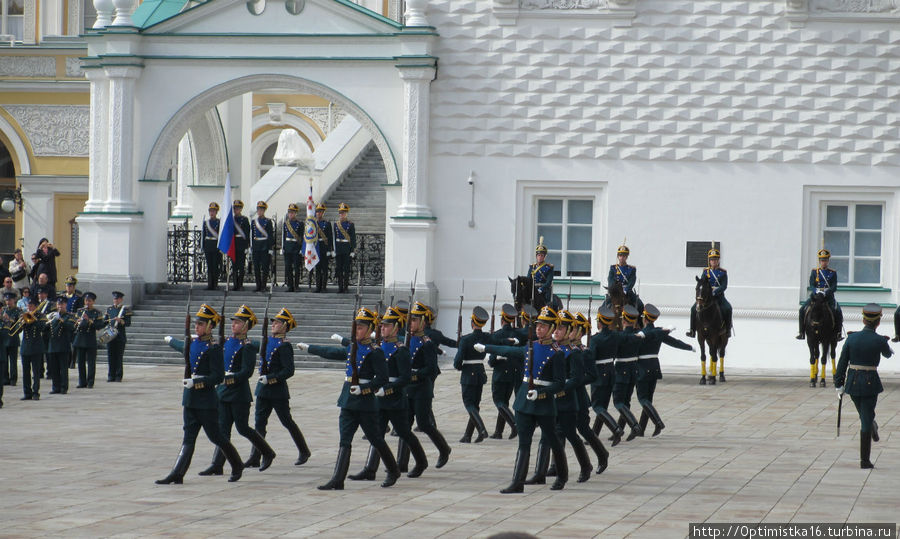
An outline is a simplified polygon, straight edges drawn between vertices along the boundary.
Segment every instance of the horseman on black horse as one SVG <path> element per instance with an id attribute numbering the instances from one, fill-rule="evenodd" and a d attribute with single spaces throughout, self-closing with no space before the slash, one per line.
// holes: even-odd
<path id="1" fill-rule="evenodd" d="M 800 341 L 806 337 L 805 333 L 806 317 L 812 299 L 815 294 L 820 294 L 824 296 L 834 318 L 835 341 L 843 340 L 842 330 L 843 317 L 841 307 L 835 298 L 838 282 L 838 273 L 833 269 L 829 268 L 830 252 L 824 248 L 818 251 L 819 266 L 811 270 L 809 281 L 810 295 L 799 311 L 799 334 L 795 337 Z"/>
<path id="2" fill-rule="evenodd" d="M 631 250 L 624 244 L 617 248 L 617 264 L 611 265 L 609 271 L 607 279 L 607 288 L 608 292 L 602 306 L 608 306 L 613 309 L 622 307 L 625 305 L 613 305 L 613 294 L 609 291 L 615 286 L 620 286 L 624 295 L 624 302 L 635 307 L 639 314 L 643 311 L 644 305 L 634 288 L 637 282 L 636 271 L 636 267 L 626 263 Z"/>
<path id="3" fill-rule="evenodd" d="M 725 327 L 726 333 L 730 336 L 732 328 L 732 307 L 729 301 L 725 297 L 724 293 L 728 285 L 728 280 L 727 271 L 719 266 L 720 260 L 720 250 L 713 248 L 708 251 L 708 266 L 705 268 L 700 277 L 705 276 L 709 281 L 712 291 L 713 298 L 718 304 Z M 690 331 L 685 334 L 689 337 L 695 337 L 697 326 L 697 306 L 695 302 L 690 309 Z"/>

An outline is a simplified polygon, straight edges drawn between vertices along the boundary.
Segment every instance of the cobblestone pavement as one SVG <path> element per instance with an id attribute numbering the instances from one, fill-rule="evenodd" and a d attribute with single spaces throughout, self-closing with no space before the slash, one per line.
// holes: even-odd
<path id="1" fill-rule="evenodd" d="M 295 468 L 296 451 L 287 433 L 272 415 L 268 438 L 279 455 L 268 471 L 247 470 L 239 483 L 227 483 L 225 477 L 199 477 L 195 474 L 207 466 L 213 449 L 202 433 L 184 485 L 158 486 L 153 481 L 168 474 L 178 452 L 181 436 L 181 368 L 126 365 L 125 383 L 99 382 L 94 389 L 71 389 L 69 395 L 50 395 L 46 382 L 41 401 L 19 401 L 21 386 L 5 388 L 0 447 L 0 535 L 7 537 L 275 536 L 374 537 L 484 537 L 500 531 L 521 530 L 547 537 L 685 537 L 689 522 L 896 522 L 899 516 L 896 486 L 900 480 L 900 452 L 895 445 L 898 379 L 886 379 L 877 411 L 882 439 L 871 452 L 876 470 L 858 468 L 858 420 L 851 402 L 846 398 L 840 438 L 835 433 L 837 401 L 832 387 L 811 389 L 801 370 L 796 376 L 768 377 L 730 372 L 728 384 L 698 387 L 695 373 L 667 374 L 657 390 L 657 405 L 668 427 L 658 437 L 637 439 L 612 448 L 608 471 L 578 485 L 576 464 L 569 448 L 572 477 L 564 491 L 551 492 L 548 486 L 528 486 L 524 495 L 499 495 L 511 479 L 516 441 L 490 439 L 480 444 L 458 444 L 466 420 L 453 370 L 446 368 L 437 383 L 436 420 L 454 450 L 447 467 L 434 469 L 437 452 L 424 435 L 422 439 L 432 465 L 419 480 L 403 477 L 393 488 L 381 489 L 376 482 L 347 482 L 345 491 L 321 492 L 314 487 L 330 479 L 337 447 L 337 401 L 341 371 L 300 371 L 291 382 L 293 412 L 314 454 L 307 464 Z M 350 473 L 362 467 L 367 448 L 357 434 Z M 496 417 L 487 388 L 482 408 L 489 431 Z M 235 434 L 237 448 L 246 458 L 250 443 Z"/>

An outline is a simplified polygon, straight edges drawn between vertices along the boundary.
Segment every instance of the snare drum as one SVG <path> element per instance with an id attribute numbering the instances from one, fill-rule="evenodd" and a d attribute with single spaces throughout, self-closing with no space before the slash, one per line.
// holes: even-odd
<path id="1" fill-rule="evenodd" d="M 104 345 L 115 339 L 118 335 L 118 331 L 114 325 L 110 325 L 97 332 L 97 338 L 98 344 Z"/>

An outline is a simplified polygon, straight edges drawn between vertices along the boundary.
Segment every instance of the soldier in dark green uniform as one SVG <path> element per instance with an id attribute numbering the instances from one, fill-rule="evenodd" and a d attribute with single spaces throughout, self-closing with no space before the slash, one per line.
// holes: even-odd
<path id="1" fill-rule="evenodd" d="M 485 353 L 474 350 L 473 344 L 485 344 L 490 342 L 490 336 L 482 331 L 490 316 L 484 308 L 479 306 L 474 308 L 471 317 L 471 324 L 472 332 L 461 337 L 453 365 L 455 369 L 461 371 L 460 380 L 463 404 L 469 416 L 469 420 L 461 443 L 471 443 L 473 430 L 477 430 L 476 444 L 482 442 L 489 434 L 480 415 L 480 404 L 484 385 L 487 381 L 484 365 Z"/>
<path id="2" fill-rule="evenodd" d="M 73 345 L 76 356 L 78 368 L 78 383 L 77 388 L 92 388 L 94 384 L 96 366 L 97 344 L 96 331 L 103 326 L 102 318 L 103 314 L 93 306 L 97 296 L 92 292 L 86 292 L 83 297 L 85 306 L 76 313 L 75 334 Z"/>
<path id="3" fill-rule="evenodd" d="M 597 313 L 597 321 L 600 331 L 592 336 L 589 341 L 589 352 L 585 359 L 586 362 L 594 362 L 594 378 L 591 382 L 591 405 L 596 415 L 593 430 L 595 434 L 599 434 L 602 424 L 606 424 L 613 434 L 611 441 L 613 447 L 619 443 L 624 433 L 608 410 L 616 374 L 614 362 L 620 339 L 626 338 L 623 333 L 612 329 L 615 314 L 610 306 L 602 306 Z"/>
<path id="4" fill-rule="evenodd" d="M 860 467 L 864 469 L 875 468 L 870 459 L 871 441 L 879 442 L 878 428 L 875 418 L 875 410 L 879 393 L 884 392 L 877 370 L 881 356 L 886 358 L 891 357 L 893 353 L 888 343 L 888 337 L 877 334 L 876 330 L 880 323 L 882 312 L 881 306 L 870 302 L 863 309 L 864 330 L 849 335 L 842 349 L 836 372 L 832 379 L 838 392 L 849 394 L 860 416 Z"/>
<path id="5" fill-rule="evenodd" d="M 124 305 L 124 294 L 119 291 L 112 291 L 113 305 L 108 308 L 104 317 L 104 327 L 114 325 L 118 333 L 115 338 L 107 343 L 108 367 L 108 375 L 107 382 L 121 382 L 123 375 L 123 367 L 124 353 L 127 340 L 125 328 L 131 326 L 132 311 Z"/>
<path id="6" fill-rule="evenodd" d="M 637 398 L 643 409 L 639 422 L 642 434 L 648 423 L 648 418 L 653 421 L 655 427 L 652 436 L 657 436 L 665 427 L 659 413 L 653 405 L 653 398 L 658 380 L 663 378 L 658 356 L 661 345 L 664 344 L 681 350 L 694 351 L 693 346 L 671 336 L 670 329 L 657 328 L 653 325 L 660 315 L 658 308 L 651 304 L 645 304 L 643 314 L 645 321 L 644 325 L 640 333 L 644 335 L 638 352 L 636 392 Z"/>
<path id="7" fill-rule="evenodd" d="M 501 439 L 504 425 L 508 423 L 511 429 L 510 440 L 517 436 L 514 416 L 509 408 L 509 399 L 521 381 L 523 368 L 520 362 L 510 360 L 504 356 L 491 354 L 488 359 L 488 364 L 492 369 L 491 386 L 492 400 L 498 411 L 498 415 L 494 432 L 490 437 L 494 439 Z M 507 345 L 519 335 L 513 326 L 517 315 L 515 307 L 509 304 L 503 304 L 501 308 L 501 327 L 491 334 L 491 344 Z"/>
<path id="8" fill-rule="evenodd" d="M 72 344 L 74 337 L 75 316 L 67 310 L 68 298 L 59 295 L 56 300 L 57 308 L 49 323 L 49 337 L 47 353 L 52 383 L 51 394 L 61 393 L 66 394 L 68 390 L 68 370 Z"/>
<path id="9" fill-rule="evenodd" d="M 530 457 L 530 451 L 535 427 L 540 426 L 545 443 L 549 444 L 557 466 L 557 478 L 550 489 L 558 490 L 563 488 L 568 479 L 568 468 L 564 449 L 556 433 L 556 408 L 555 395 L 563 388 L 566 377 L 564 354 L 553 342 L 552 334 L 558 324 L 558 314 L 550 307 L 544 307 L 537 318 L 534 331 L 537 340 L 529 343 L 533 350 L 527 351 L 528 346 L 518 347 L 486 345 L 485 352 L 503 355 L 509 358 L 525 361 L 525 374 L 514 403 L 518 433 L 518 446 L 512 483 L 500 493 L 523 493 Z"/>
<path id="10" fill-rule="evenodd" d="M 270 264 L 275 244 L 275 235 L 274 220 L 267 218 L 265 212 L 269 206 L 263 201 L 259 201 L 257 205 L 257 214 L 251 221 L 252 242 L 251 246 L 253 266 L 256 284 L 256 293 L 265 290 L 270 268 Z"/>
<path id="11" fill-rule="evenodd" d="M 269 418 L 273 409 L 282 424 L 288 431 L 300 454 L 294 465 L 302 465 L 310 458 L 311 452 L 299 427 L 292 417 L 289 404 L 290 395 L 286 380 L 294 375 L 295 370 L 293 350 L 285 334 L 296 326 L 296 321 L 288 309 L 282 308 L 276 316 L 271 319 L 270 336 L 267 340 L 265 352 L 260 361 L 259 376 L 256 387 L 255 429 L 264 439 Z M 260 467 L 260 453 L 254 449 L 244 466 L 249 467 Z"/>
<path id="12" fill-rule="evenodd" d="M 579 353 L 570 356 L 581 363 L 584 375 L 583 382 L 575 387 L 575 391 L 578 404 L 576 427 L 578 432 L 584 440 L 586 444 L 592 448 L 598 461 L 597 474 L 601 474 L 608 466 L 608 460 L 609 454 L 598 437 L 591 428 L 590 419 L 591 400 L 585 386 L 592 384 L 596 378 L 596 369 L 590 350 L 582 344 L 582 336 L 590 334 L 591 324 L 588 318 L 581 313 L 575 313 L 576 322 L 569 333 L 570 347 Z"/>
<path id="13" fill-rule="evenodd" d="M 642 436 L 643 432 L 638 421 L 630 410 L 630 401 L 637 379 L 637 364 L 640 346 L 640 341 L 628 338 L 620 340 L 616 354 L 615 367 L 615 381 L 613 387 L 613 402 L 620 415 L 618 426 L 622 429 L 627 422 L 631 429 L 630 435 L 625 440 L 629 441 L 638 436 Z M 626 305 L 623 310 L 623 323 L 625 327 L 622 332 L 626 337 L 636 336 L 635 327 L 640 317 L 639 313 L 633 305 Z"/>
<path id="14" fill-rule="evenodd" d="M 406 317 L 395 307 L 388 307 L 381 320 L 382 349 L 388 363 L 388 382 L 374 393 L 378 398 L 380 432 L 386 432 L 389 420 L 402 443 L 409 447 L 417 465 L 406 475 L 411 478 L 419 477 L 428 466 L 427 457 L 419 440 L 411 430 L 408 412 L 409 403 L 404 390 L 411 377 L 411 361 L 409 350 L 398 341 L 398 333 Z M 380 461 L 380 455 L 374 446 L 370 446 L 366 464 L 360 473 L 347 476 L 352 480 L 374 480 Z"/>
<path id="15" fill-rule="evenodd" d="M 233 211 L 235 230 L 235 256 L 233 276 L 234 280 L 234 290 L 239 291 L 243 290 L 243 285 L 246 269 L 246 260 L 247 250 L 250 246 L 251 231 L 249 218 L 242 215 L 242 210 L 245 204 L 240 200 L 233 201 Z"/>
<path id="16" fill-rule="evenodd" d="M 226 438 L 231 439 L 232 426 L 253 445 L 253 451 L 262 454 L 262 459 L 258 470 L 263 471 L 269 467 L 275 457 L 275 452 L 258 432 L 249 426 L 249 415 L 252 399 L 248 380 L 254 373 L 259 347 L 251 342 L 247 337 L 247 333 L 257 322 L 256 316 L 248 306 L 242 304 L 231 318 L 232 336 L 226 339 L 223 348 L 224 380 L 217 386 L 218 402 L 218 417 L 219 427 Z M 210 467 L 200 472 L 199 475 L 222 475 L 226 457 L 223 451 L 217 446 Z M 178 342 L 173 340 L 170 344 Z"/>
<path id="17" fill-rule="evenodd" d="M 342 490 L 349 467 L 352 439 L 358 428 L 362 428 L 367 439 L 385 463 L 388 473 L 381 487 L 389 487 L 395 484 L 400 475 L 399 467 L 384 438 L 384 428 L 379 425 L 377 394 L 386 395 L 383 388 L 389 381 L 388 367 L 383 350 L 372 341 L 370 335 L 378 321 L 378 315 L 367 308 L 360 308 L 355 315 L 355 330 L 354 341 L 347 348 L 299 344 L 298 349 L 328 359 L 344 360 L 346 365 L 344 382 L 337 404 L 341 409 L 339 419 L 340 440 L 338 453 L 333 475 L 325 484 L 318 486 L 318 490 Z"/>
<path id="18" fill-rule="evenodd" d="M 2 352 L 3 372 L 4 384 L 13 386 L 17 384 L 18 374 L 18 354 L 20 342 L 18 336 L 10 336 L 10 329 L 22 314 L 22 310 L 16 305 L 17 297 L 15 293 L 8 292 L 4 294 L 5 306 L 0 314 L 0 318 L 2 318 L 2 345 L 3 347 Z"/>
<path id="19" fill-rule="evenodd" d="M 218 244 L 220 229 L 220 219 L 216 216 L 220 208 L 216 202 L 210 202 L 208 209 L 209 217 L 203 220 L 202 227 L 203 249 L 207 265 L 207 273 L 208 283 L 207 290 L 217 290 L 219 272 L 222 264 L 222 255 L 218 249 Z"/>
<path id="20" fill-rule="evenodd" d="M 283 223 L 282 242 L 282 249 L 284 256 L 284 260 L 285 282 L 290 292 L 295 292 L 299 284 L 300 275 L 301 245 L 303 243 L 304 227 L 304 222 L 296 218 L 300 208 L 295 203 L 291 203 L 288 207 L 287 215 Z"/>
<path id="21" fill-rule="evenodd" d="M 333 239 L 335 247 L 333 252 L 335 257 L 335 273 L 338 284 L 338 293 L 346 292 L 349 286 L 350 276 L 351 258 L 355 257 L 356 241 L 355 225 L 348 218 L 350 206 L 344 203 L 340 203 L 339 208 L 339 221 L 334 223 Z"/>
<path id="22" fill-rule="evenodd" d="M 197 337 L 189 342 L 189 366 L 191 377 L 182 379 L 183 391 L 182 397 L 184 432 L 183 442 L 173 470 L 164 478 L 156 481 L 157 484 L 181 484 L 191 461 L 197 437 L 202 427 L 209 440 L 224 452 L 232 470 L 229 483 L 241 479 L 243 468 L 240 457 L 237 451 L 219 428 L 217 413 L 217 400 L 215 386 L 223 380 L 223 359 L 222 348 L 212 341 L 212 331 L 220 319 L 218 313 L 207 304 L 202 304 L 193 323 Z"/>
<path id="23" fill-rule="evenodd" d="M 329 257 L 333 256 L 334 243 L 332 235 L 334 231 L 330 222 L 324 218 L 326 207 L 323 203 L 318 203 L 315 209 L 315 227 L 317 247 L 319 255 L 319 262 L 315 265 L 316 292 L 327 292 L 327 288 L 329 269 Z"/>
<path id="24" fill-rule="evenodd" d="M 38 301 L 36 297 L 29 298 L 28 310 L 22 316 L 22 343 L 21 347 L 22 375 L 24 395 L 21 400 L 39 400 L 41 359 L 46 351 L 43 335 L 47 320 L 38 312 Z"/>

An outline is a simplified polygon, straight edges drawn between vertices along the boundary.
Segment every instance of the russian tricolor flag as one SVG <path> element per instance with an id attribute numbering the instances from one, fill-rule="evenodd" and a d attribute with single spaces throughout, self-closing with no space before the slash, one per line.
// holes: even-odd
<path id="1" fill-rule="evenodd" d="M 233 263 L 236 259 L 235 246 L 235 223 L 233 213 L 230 172 L 226 174 L 225 190 L 222 205 L 223 215 L 220 224 L 218 247 L 219 250 L 230 258 Z"/>

